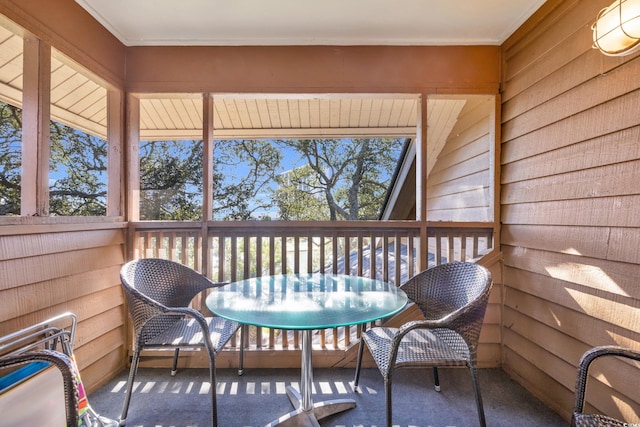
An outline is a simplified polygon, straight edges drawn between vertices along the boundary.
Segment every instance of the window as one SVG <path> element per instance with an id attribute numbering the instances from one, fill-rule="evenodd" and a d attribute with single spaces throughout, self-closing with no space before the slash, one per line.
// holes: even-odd
<path id="1" fill-rule="evenodd" d="M 202 117 L 202 94 L 174 94 L 140 99 L 140 220 L 198 220 L 202 219 L 203 167 Z"/>
<path id="2" fill-rule="evenodd" d="M 50 215 L 63 216 L 106 216 L 107 168 L 107 91 L 94 77 L 75 65 L 53 48 L 51 64 L 51 119 L 50 130 L 49 209 Z"/>
<path id="3" fill-rule="evenodd" d="M 240 140 L 216 141 L 214 152 L 214 219 L 310 220 L 363 220 L 379 218 L 391 181 L 406 140 L 401 138 L 317 138 L 313 139 Z"/>
<path id="4" fill-rule="evenodd" d="M 172 141 L 141 141 L 140 149 L 140 220 L 200 220 L 202 216 L 202 158 L 203 154 L 202 145 L 202 140 L 176 140 Z"/>
<path id="5" fill-rule="evenodd" d="M 22 131 L 22 87 L 23 39 L 0 25 L 0 216 L 20 216 L 21 189 L 21 171 L 22 153 L 21 149 Z"/>

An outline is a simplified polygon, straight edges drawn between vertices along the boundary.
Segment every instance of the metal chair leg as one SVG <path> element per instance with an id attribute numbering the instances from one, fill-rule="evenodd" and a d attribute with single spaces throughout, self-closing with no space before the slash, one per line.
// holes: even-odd
<path id="1" fill-rule="evenodd" d="M 171 376 L 175 376 L 177 372 L 177 368 L 179 353 L 179 348 L 176 348 L 174 353 L 173 364 L 171 372 Z"/>
<path id="2" fill-rule="evenodd" d="M 244 372 L 244 368 L 243 364 L 244 360 L 244 351 L 245 343 L 244 341 L 246 336 L 248 336 L 247 333 L 248 325 L 243 324 L 240 329 L 240 350 L 239 361 L 238 376 L 242 376 Z"/>
<path id="3" fill-rule="evenodd" d="M 392 427 L 392 380 L 390 375 L 384 378 L 385 394 L 386 419 L 386 427 Z"/>
<path id="4" fill-rule="evenodd" d="M 127 387 L 125 393 L 125 398 L 121 415 L 119 419 L 119 426 L 125 426 L 132 392 L 133 386 L 134 381 L 137 369 L 140 355 L 140 352 L 137 348 L 134 352 L 131 365 L 127 383 Z"/>
<path id="5" fill-rule="evenodd" d="M 475 394 L 478 414 L 479 418 L 479 424 L 481 427 L 485 427 L 486 423 L 481 394 L 476 370 L 475 367 L 469 367 L 472 379 L 473 386 Z"/>
<path id="6" fill-rule="evenodd" d="M 439 379 L 438 368 L 434 366 L 433 368 L 434 382 L 434 387 L 435 391 L 440 392 L 441 390 Z"/>
<path id="7" fill-rule="evenodd" d="M 358 352 L 354 382 L 354 388 L 358 387 L 359 380 L 361 368 L 361 364 L 363 355 L 364 346 L 365 344 L 363 338 L 361 338 L 360 341 Z"/>
<path id="8" fill-rule="evenodd" d="M 211 392 L 212 410 L 212 427 L 218 427 L 217 418 L 217 398 L 216 396 L 217 392 L 217 388 L 215 370 L 215 355 L 211 354 L 211 350 L 209 350 L 210 366 L 210 379 L 211 389 L 210 394 Z"/>

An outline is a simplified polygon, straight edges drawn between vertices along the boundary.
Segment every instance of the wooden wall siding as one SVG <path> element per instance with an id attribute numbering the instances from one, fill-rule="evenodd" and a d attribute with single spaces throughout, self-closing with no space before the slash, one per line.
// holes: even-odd
<path id="1" fill-rule="evenodd" d="M 495 250 L 476 261 L 488 268 L 492 275 L 493 285 L 479 340 L 478 355 L 478 366 L 481 368 L 495 368 L 501 366 L 502 358 L 502 327 L 503 323 L 502 302 L 503 295 L 502 254 L 499 250 Z"/>
<path id="2" fill-rule="evenodd" d="M 501 197 L 501 248 L 504 254 L 504 368 L 566 418 L 570 418 L 578 360 L 587 348 L 611 343 L 640 349 L 640 244 L 640 114 L 640 60 L 638 55 L 620 58 L 607 57 L 592 48 L 591 25 L 598 11 L 610 4 L 610 0 L 596 0 L 588 2 L 555 0 L 548 2 L 503 45 Z M 615 361 L 594 369 L 588 400 L 592 410 L 638 422 L 640 403 L 637 393 L 637 382 L 629 380 L 632 368 L 627 362 Z"/>
<path id="3" fill-rule="evenodd" d="M 491 194 L 493 178 L 491 165 L 493 161 L 493 134 L 495 101 L 493 96 L 478 96 L 469 97 L 441 153 L 432 153 L 437 156 L 437 161 L 429 174 L 427 182 L 427 220 L 432 221 L 493 221 L 493 198 Z"/>
<path id="4" fill-rule="evenodd" d="M 41 232 L 34 231 L 37 226 L 12 226 L 13 233 L 7 234 L 6 226 L 0 235 L 0 336 L 9 333 L 67 311 L 75 313 L 79 319 L 75 343 L 75 353 L 86 387 L 91 390 L 109 379 L 126 365 L 124 345 L 126 341 L 124 323 L 125 317 L 124 302 L 120 288 L 119 270 L 124 261 L 125 227 L 121 223 L 110 228 L 92 230 L 90 225 L 76 232 L 77 225 L 68 225 L 66 231 L 52 232 L 50 226 L 40 226 Z"/>

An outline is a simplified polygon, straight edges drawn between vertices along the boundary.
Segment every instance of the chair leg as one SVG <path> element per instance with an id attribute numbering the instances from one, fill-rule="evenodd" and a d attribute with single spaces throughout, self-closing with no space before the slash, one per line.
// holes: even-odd
<path id="1" fill-rule="evenodd" d="M 247 331 L 248 325 L 243 325 L 241 326 L 240 335 L 240 349 L 238 373 L 239 376 L 242 376 L 244 372 L 243 362 L 244 360 L 244 350 L 245 344 L 244 340 L 247 335 Z"/>
<path id="2" fill-rule="evenodd" d="M 386 419 L 386 427 L 392 427 L 392 379 L 390 374 L 384 378 L 385 394 Z"/>
<path id="3" fill-rule="evenodd" d="M 138 365 L 140 354 L 140 350 L 136 349 L 134 352 L 131 365 L 127 383 L 127 387 L 125 393 L 125 398 L 121 415 L 119 421 L 119 426 L 125 426 L 133 387 L 133 385 Z"/>
<path id="4" fill-rule="evenodd" d="M 174 354 L 172 370 L 171 371 L 171 376 L 175 376 L 177 372 L 177 368 L 179 353 L 179 349 L 178 346 L 175 350 Z"/>
<path id="5" fill-rule="evenodd" d="M 218 427 L 217 418 L 217 388 L 215 370 L 215 355 L 209 350 L 210 366 L 210 378 L 211 390 L 212 412 L 212 427 Z"/>
<path id="6" fill-rule="evenodd" d="M 354 382 L 354 388 L 355 390 L 358 386 L 361 368 L 361 364 L 362 360 L 364 347 L 365 343 L 363 338 L 360 339 L 360 340 L 357 358 L 356 364 L 356 368 Z"/>
<path id="7" fill-rule="evenodd" d="M 434 366 L 433 368 L 434 382 L 434 387 L 435 391 L 440 392 L 441 390 L 439 379 L 438 368 Z"/>
<path id="8" fill-rule="evenodd" d="M 473 386 L 475 394 L 478 414 L 479 418 L 479 425 L 482 427 L 486 427 L 486 423 L 481 394 L 476 370 L 475 367 L 469 367 L 472 379 Z"/>

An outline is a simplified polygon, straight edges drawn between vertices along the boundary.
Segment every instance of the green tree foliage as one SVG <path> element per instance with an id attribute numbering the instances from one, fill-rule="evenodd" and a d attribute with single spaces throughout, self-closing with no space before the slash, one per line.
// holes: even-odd
<path id="1" fill-rule="evenodd" d="M 106 214 L 106 176 L 107 142 L 102 139 L 55 122 L 51 122 L 50 131 L 51 152 L 50 163 L 50 214 L 61 216 L 101 216 Z"/>
<path id="2" fill-rule="evenodd" d="M 11 105 L 0 102 L 0 216 L 15 215 L 20 215 L 20 192 L 21 178 L 20 174 L 21 162 L 21 141 L 22 113 L 20 109 Z"/>
<path id="3" fill-rule="evenodd" d="M 141 185 L 140 217 L 145 220 L 200 220 L 202 211 L 203 176 L 202 172 L 203 152 L 202 141 L 163 141 L 143 142 L 140 149 Z M 213 198 L 216 217 L 231 220 L 248 220 L 254 218 L 255 211 L 268 209 L 272 203 L 264 189 L 274 179 L 274 175 L 282 156 L 280 151 L 267 141 L 253 140 L 235 140 L 233 141 L 217 141 L 214 150 L 213 175 Z M 233 176 L 224 176 L 223 171 L 232 171 Z M 238 168 L 239 163 L 245 167 Z"/>
<path id="4" fill-rule="evenodd" d="M 51 215 L 104 215 L 106 211 L 106 184 L 105 180 L 106 166 L 106 141 L 55 122 L 51 122 L 50 129 L 51 152 L 50 171 L 50 206 L 49 210 Z M 22 112 L 18 107 L 0 102 L 0 215 L 20 215 L 21 164 Z"/>
<path id="5" fill-rule="evenodd" d="M 389 179 L 398 161 L 403 142 L 395 139 L 378 139 L 360 138 L 347 140 L 339 139 L 321 139 L 280 141 L 280 143 L 296 150 L 306 161 L 306 166 L 292 171 L 279 178 L 279 187 L 275 192 L 274 200 L 276 200 L 281 217 L 291 220 L 316 219 L 337 220 L 357 220 L 376 219 L 379 215 L 389 184 Z M 306 212 L 310 208 L 315 212 Z"/>
<path id="6" fill-rule="evenodd" d="M 140 219 L 145 220 L 197 220 L 201 219 L 202 187 L 202 140 L 192 141 L 145 141 L 141 143 L 140 150 Z"/>
<path id="7" fill-rule="evenodd" d="M 330 211 L 321 191 L 321 185 L 312 167 L 306 165 L 292 170 L 287 173 L 279 175 L 276 178 L 278 185 L 277 189 L 273 192 L 273 200 L 278 208 L 280 219 L 285 220 L 296 220 L 300 221 L 321 220 L 327 220 L 330 216 Z"/>
<path id="8" fill-rule="evenodd" d="M 267 188 L 275 179 L 277 170 L 282 160 L 282 152 L 267 140 L 233 140 L 231 141 L 217 141 L 214 150 L 214 209 L 217 217 L 229 220 L 244 220 L 255 219 L 257 211 L 267 211 L 274 205 Z M 222 170 L 228 171 L 231 176 L 223 176 Z M 242 168 L 237 167 L 242 164 Z"/>

